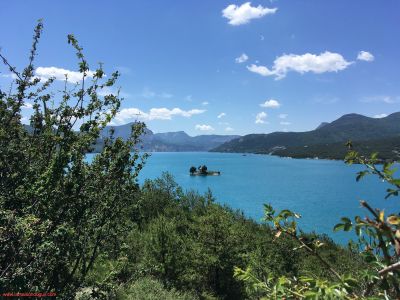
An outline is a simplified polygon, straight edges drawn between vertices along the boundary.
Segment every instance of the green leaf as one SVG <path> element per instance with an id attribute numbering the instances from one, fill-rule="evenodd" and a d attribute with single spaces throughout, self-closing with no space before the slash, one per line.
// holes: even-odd
<path id="1" fill-rule="evenodd" d="M 340 223 L 335 225 L 333 230 L 335 231 L 333 232 L 341 231 L 339 230 L 344 230 L 345 224 Z"/>
<path id="2" fill-rule="evenodd" d="M 350 219 L 346 217 L 342 217 L 341 220 L 346 224 L 347 223 L 351 223 L 351 220 Z"/>
<path id="3" fill-rule="evenodd" d="M 355 231 L 357 236 L 361 236 L 362 234 L 362 230 L 361 226 L 355 226 Z"/>
<path id="4" fill-rule="evenodd" d="M 369 171 L 365 170 L 366 171 L 361 171 L 357 173 L 356 182 L 357 180 L 357 182 L 361 179 L 366 175 L 370 173 Z"/>

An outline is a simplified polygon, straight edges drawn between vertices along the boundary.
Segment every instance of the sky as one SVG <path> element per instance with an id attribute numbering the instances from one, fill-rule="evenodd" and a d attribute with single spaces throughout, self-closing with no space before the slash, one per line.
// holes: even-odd
<path id="1" fill-rule="evenodd" d="M 113 121 L 115 125 L 131 122 L 139 118 L 154 132 L 184 131 L 191 135 L 208 134 L 232 134 L 267 133 L 277 131 L 303 131 L 315 129 L 321 122 L 330 122 L 347 113 L 357 113 L 372 117 L 381 117 L 400 110 L 400 1 L 342 0 L 261 0 L 249 2 L 233 0 L 173 1 L 162 0 L 110 1 L 25 1 L 3 1 L 0 11 L 0 51 L 19 70 L 26 65 L 34 27 L 38 19 L 43 18 L 44 29 L 38 50 L 35 74 L 43 79 L 52 76 L 61 79 L 66 72 L 72 82 L 76 76 L 77 62 L 73 49 L 67 43 L 67 34 L 73 33 L 82 46 L 91 69 L 95 69 L 98 62 L 103 62 L 106 75 L 118 69 L 122 75 L 117 84 L 124 99 L 119 113 Z M 11 79 L 6 67 L 0 66 L 0 87 L 5 90 Z M 24 120 L 28 118 L 32 111 L 28 103 L 23 110 Z"/>

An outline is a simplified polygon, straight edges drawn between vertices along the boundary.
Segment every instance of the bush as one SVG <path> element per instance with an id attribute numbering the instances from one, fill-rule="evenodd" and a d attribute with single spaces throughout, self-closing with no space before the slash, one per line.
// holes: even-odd
<path id="1" fill-rule="evenodd" d="M 118 291 L 118 298 L 122 300 L 157 300 L 161 299 L 170 300 L 194 300 L 198 298 L 191 294 L 187 292 L 179 292 L 173 288 L 168 290 L 164 288 L 163 284 L 159 281 L 155 279 L 149 277 L 145 277 L 138 280 L 129 286 L 122 288 Z"/>
<path id="2" fill-rule="evenodd" d="M 143 123 L 133 127 L 131 137 L 126 141 L 111 138 L 106 140 L 104 148 L 89 165 L 86 161 L 86 155 L 99 137 L 101 131 L 119 110 L 121 100 L 117 94 L 99 95 L 101 90 L 112 87 L 119 76 L 117 72 L 106 77 L 101 65 L 89 76 L 89 66 L 77 41 L 73 35 L 68 35 L 68 43 L 72 45 L 79 61 L 78 67 L 82 77 L 81 84 L 70 86 L 66 77 L 64 90 L 57 94 L 57 87 L 52 87 L 55 79 L 51 78 L 44 83 L 34 76 L 34 62 L 38 42 L 43 29 L 40 21 L 36 27 L 29 63 L 23 72 L 19 72 L 1 55 L 4 63 L 16 78 L 14 87 L 7 94 L 0 89 L 0 284 L 2 292 L 55 292 L 62 297 L 70 297 L 81 286 L 100 253 L 109 248 L 118 253 L 122 239 L 132 225 L 127 215 L 130 207 L 137 201 L 135 195 L 139 188 L 136 179 L 143 163 L 139 154 L 134 148 L 144 127 Z M 34 111 L 28 126 L 21 124 L 21 107 L 27 103 L 32 103 Z"/>

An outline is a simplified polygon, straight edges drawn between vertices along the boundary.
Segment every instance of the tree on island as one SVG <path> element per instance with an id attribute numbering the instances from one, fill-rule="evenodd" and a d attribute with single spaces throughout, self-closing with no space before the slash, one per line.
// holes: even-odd
<path id="1" fill-rule="evenodd" d="M 199 168 L 199 172 L 203 174 L 207 174 L 207 167 L 208 166 L 204 165 L 200 167 Z"/>
<path id="2" fill-rule="evenodd" d="M 196 167 L 192 166 L 190 169 L 190 174 L 194 174 L 197 170 Z"/>

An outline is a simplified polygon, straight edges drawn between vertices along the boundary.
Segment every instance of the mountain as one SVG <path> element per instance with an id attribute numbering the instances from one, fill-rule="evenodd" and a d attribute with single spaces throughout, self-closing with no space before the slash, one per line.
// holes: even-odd
<path id="1" fill-rule="evenodd" d="M 143 149 L 145 151 L 160 152 L 174 152 L 191 151 L 195 152 L 200 151 L 208 151 L 226 142 L 239 137 L 238 135 L 201 135 L 192 137 L 183 131 L 160 133 L 154 133 L 150 130 L 146 128 L 145 132 L 141 137 Z M 101 149 L 104 139 L 108 137 L 113 129 L 114 131 L 114 137 L 120 137 L 124 139 L 129 138 L 133 123 L 116 126 L 108 126 L 102 131 L 101 136 L 94 148 L 95 153 Z"/>
<path id="2" fill-rule="evenodd" d="M 400 111 L 380 119 L 372 118 L 357 114 L 347 114 L 332 122 L 323 125 L 314 130 L 306 132 L 276 132 L 268 134 L 252 134 L 231 140 L 211 150 L 217 152 L 241 152 L 264 153 L 270 153 L 278 155 L 292 156 L 296 157 L 298 153 L 302 152 L 302 157 L 313 157 L 315 153 L 323 149 L 327 152 L 326 157 L 330 159 L 329 155 L 337 157 L 335 149 L 338 149 L 339 145 L 343 146 L 346 141 L 351 140 L 356 144 L 364 145 L 378 145 L 380 140 L 384 143 L 394 146 L 400 143 Z M 385 148 L 386 153 L 389 150 Z"/>
<path id="3" fill-rule="evenodd" d="M 315 129 L 319 129 L 329 124 L 328 122 L 323 122 Z"/>

